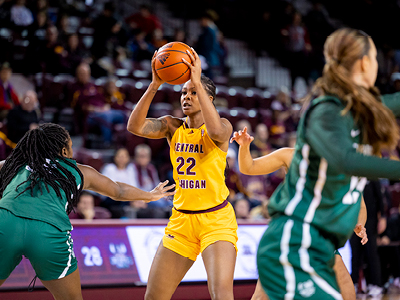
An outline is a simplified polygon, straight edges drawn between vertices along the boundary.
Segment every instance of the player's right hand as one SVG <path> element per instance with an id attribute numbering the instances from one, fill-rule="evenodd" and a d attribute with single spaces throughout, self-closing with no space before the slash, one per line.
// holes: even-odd
<path id="1" fill-rule="evenodd" d="M 357 224 L 354 230 L 355 234 L 361 238 L 361 244 L 364 245 L 367 243 L 368 239 L 366 231 L 366 228 L 361 224 Z"/>
<path id="2" fill-rule="evenodd" d="M 157 50 L 156 50 L 153 55 L 151 64 L 152 68 L 152 82 L 159 86 L 161 86 L 165 81 L 162 80 L 158 75 L 155 68 L 156 57 L 157 55 Z"/>
<path id="3" fill-rule="evenodd" d="M 145 202 L 155 201 L 161 199 L 161 198 L 174 195 L 176 192 L 176 190 L 171 192 L 167 192 L 176 186 L 175 185 L 175 184 L 167 186 L 165 185 L 167 185 L 169 181 L 167 180 L 163 182 L 160 182 L 151 192 L 150 190 L 151 195 L 152 193 L 153 199 Z"/>
<path id="4" fill-rule="evenodd" d="M 247 131 L 247 127 L 244 127 L 243 130 L 235 131 L 231 139 L 230 138 L 230 142 L 231 144 L 234 140 L 235 141 L 241 146 L 248 146 L 254 139 L 254 137 L 248 134 Z"/>

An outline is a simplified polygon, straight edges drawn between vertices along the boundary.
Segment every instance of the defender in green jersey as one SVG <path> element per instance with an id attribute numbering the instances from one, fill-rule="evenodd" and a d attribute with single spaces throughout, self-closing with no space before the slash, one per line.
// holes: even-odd
<path id="1" fill-rule="evenodd" d="M 255 139 L 247 133 L 247 129 L 245 126 L 244 129 L 234 133 L 231 142 L 236 141 L 239 145 L 238 163 L 239 163 L 239 171 L 246 175 L 255 175 L 268 174 L 274 172 L 283 167 L 286 173 L 292 161 L 294 150 L 293 148 L 281 148 L 267 155 L 253 159 L 250 152 L 250 143 Z M 356 300 L 356 295 L 352 279 L 345 265 L 339 252 L 335 249 L 335 260 L 334 269 L 341 294 L 344 300 Z M 361 239 L 361 244 L 364 245 L 368 240 L 365 227 L 364 227 L 367 217 L 366 205 L 362 199 L 356 227 L 355 226 L 354 231 Z M 260 281 L 258 280 L 254 293 L 251 300 L 267 300 L 269 299 L 262 288 Z"/>
<path id="2" fill-rule="evenodd" d="M 377 74 L 376 48 L 370 37 L 361 31 L 345 28 L 336 31 L 329 36 L 325 44 L 324 52 L 326 63 L 322 77 L 317 80 L 312 94 L 318 98 L 311 100 L 299 123 L 294 156 L 284 182 L 275 192 L 271 198 L 269 209 L 272 219 L 259 245 L 257 260 L 260 280 L 270 299 L 342 299 L 337 285 L 332 267 L 334 263 L 334 249 L 342 247 L 352 232 L 357 220 L 362 192 L 366 183 L 365 177 L 399 179 L 400 175 L 400 162 L 378 158 L 381 148 L 393 149 L 398 142 L 399 134 L 394 114 L 400 115 L 400 95 L 396 94 L 388 97 L 380 97 L 374 86 Z"/>
<path id="3" fill-rule="evenodd" d="M 82 189 L 89 189 L 119 201 L 143 200 L 154 201 L 166 196 L 173 195 L 175 192 L 168 192 L 174 185 L 166 186 L 167 182 L 161 183 L 151 192 L 146 192 L 129 185 L 113 181 L 99 173 L 91 167 L 78 164 L 73 160 L 72 142 L 67 131 L 59 125 L 48 123 L 26 133 L 8 158 L 0 163 L 0 287 L 25 255 L 29 259 L 38 277 L 46 288 L 52 293 L 55 299 L 82 299 L 79 275 L 70 232 L 72 227 L 67 214 L 72 211 Z"/>

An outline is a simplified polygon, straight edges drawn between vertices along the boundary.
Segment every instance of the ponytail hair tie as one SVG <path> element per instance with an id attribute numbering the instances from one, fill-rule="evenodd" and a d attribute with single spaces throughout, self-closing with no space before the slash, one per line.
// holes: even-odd
<path id="1" fill-rule="evenodd" d="M 336 58 L 332 57 L 332 60 L 338 64 L 339 65 L 340 64 L 340 60 Z"/>

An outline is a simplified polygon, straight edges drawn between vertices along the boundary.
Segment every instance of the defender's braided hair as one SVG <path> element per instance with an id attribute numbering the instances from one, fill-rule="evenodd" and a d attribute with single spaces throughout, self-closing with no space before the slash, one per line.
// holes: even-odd
<path id="1" fill-rule="evenodd" d="M 70 137 L 68 131 L 59 125 L 50 123 L 40 125 L 37 129 L 30 130 L 26 133 L 6 160 L 0 172 L 0 196 L 1 198 L 6 188 L 22 167 L 28 166 L 31 171 L 29 176 L 26 181 L 20 184 L 15 190 L 18 191 L 19 186 L 29 181 L 28 186 L 17 195 L 19 196 L 30 189 L 32 197 L 34 188 L 38 183 L 41 194 L 43 191 L 40 182 L 44 182 L 47 192 L 49 192 L 49 186 L 54 189 L 58 197 L 62 197 L 60 189 L 66 194 L 68 203 L 67 214 L 71 212 L 78 199 L 83 186 L 83 176 L 80 170 L 72 163 L 62 156 L 62 150 L 65 146 L 68 150 Z M 78 190 L 74 175 L 58 162 L 62 161 L 76 170 L 80 176 L 82 182 Z"/>

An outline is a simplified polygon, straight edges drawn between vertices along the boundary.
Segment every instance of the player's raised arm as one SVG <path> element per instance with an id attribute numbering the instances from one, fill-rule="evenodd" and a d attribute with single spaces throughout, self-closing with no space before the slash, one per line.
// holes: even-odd
<path id="1" fill-rule="evenodd" d="M 166 187 L 168 181 L 159 184 L 156 188 L 149 192 L 147 192 L 127 184 L 119 182 L 115 182 L 97 171 L 93 168 L 85 165 L 77 164 L 78 167 L 82 173 L 84 178 L 84 184 L 83 189 L 86 189 L 94 191 L 118 201 L 131 201 L 136 200 L 155 201 L 161 198 L 175 194 L 175 192 L 167 192 L 175 186 L 175 184 Z"/>
<path id="2" fill-rule="evenodd" d="M 157 74 L 155 70 L 155 59 L 157 51 L 153 54 L 152 63 L 152 81 L 147 89 L 143 95 L 134 108 L 128 121 L 127 128 L 128 131 L 136 135 L 154 139 L 166 137 L 168 132 L 168 122 L 171 117 L 167 116 L 162 117 L 158 118 L 146 118 L 149 110 L 150 105 L 158 89 L 164 82 Z"/>
<path id="3" fill-rule="evenodd" d="M 202 72 L 200 59 L 197 53 L 192 48 L 193 52 L 192 54 L 188 49 L 187 53 L 191 59 L 191 62 L 189 62 L 184 59 L 182 59 L 185 64 L 190 68 L 191 72 L 191 80 L 196 90 L 197 95 L 200 103 L 202 113 L 204 117 L 204 122 L 206 126 L 208 134 L 211 139 L 219 143 L 223 143 L 228 142 L 230 136 L 232 132 L 232 126 L 230 122 L 226 119 L 220 117 L 212 101 L 214 99 L 208 95 L 201 82 L 201 72 Z"/>
<path id="4" fill-rule="evenodd" d="M 271 173 L 277 170 L 282 167 L 289 168 L 293 156 L 294 148 L 282 148 L 271 153 L 267 155 L 254 159 L 251 157 L 249 145 L 255 139 L 247 133 L 247 127 L 244 127 L 244 129 L 234 133 L 231 139 L 231 143 L 235 140 L 239 145 L 239 152 L 238 157 L 239 169 L 241 173 L 248 175 L 262 175 Z"/>

